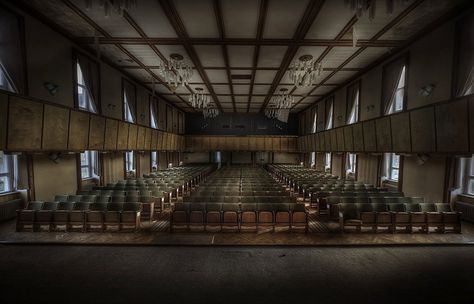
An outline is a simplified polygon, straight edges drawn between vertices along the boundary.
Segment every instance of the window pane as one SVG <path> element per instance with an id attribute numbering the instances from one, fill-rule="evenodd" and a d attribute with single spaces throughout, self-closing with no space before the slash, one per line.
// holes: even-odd
<path id="1" fill-rule="evenodd" d="M 87 167 L 82 167 L 81 170 L 81 176 L 84 180 L 84 178 L 89 178 L 90 176 L 89 172 L 89 168 Z"/>
<path id="2" fill-rule="evenodd" d="M 16 93 L 16 91 L 10 81 L 2 65 L 0 65 L 0 89 L 7 91 Z"/>
<path id="3" fill-rule="evenodd" d="M 124 92 L 123 100 L 124 98 L 124 104 L 125 116 L 125 120 L 129 122 L 133 123 L 134 121 L 131 111 L 130 107 L 129 106 L 127 95 Z"/>
<path id="4" fill-rule="evenodd" d="M 7 156 L 1 152 L 0 153 L 0 173 L 7 173 L 8 171 L 8 167 Z"/>
<path id="5" fill-rule="evenodd" d="M 405 74 L 406 68 L 407 67 L 403 66 L 400 76 L 398 83 L 397 89 L 402 88 L 406 87 L 405 86 Z"/>
<path id="6" fill-rule="evenodd" d="M 8 176 L 0 176 L 0 193 L 5 192 L 6 192 L 10 191 L 9 186 L 9 180 Z"/>
<path id="7" fill-rule="evenodd" d="M 393 111 L 395 112 L 403 110 L 404 89 L 405 88 L 402 88 L 397 90 L 395 96 L 394 107 Z"/>
<path id="8" fill-rule="evenodd" d="M 397 168 L 397 169 L 399 168 L 399 164 L 400 156 L 395 154 L 392 154 L 392 166 L 393 168 Z"/>
<path id="9" fill-rule="evenodd" d="M 391 179 L 394 180 L 398 180 L 399 176 L 399 170 L 397 169 L 392 169 L 391 172 Z"/>
<path id="10" fill-rule="evenodd" d="M 468 194 L 474 195 L 474 179 L 470 179 L 468 190 Z"/>

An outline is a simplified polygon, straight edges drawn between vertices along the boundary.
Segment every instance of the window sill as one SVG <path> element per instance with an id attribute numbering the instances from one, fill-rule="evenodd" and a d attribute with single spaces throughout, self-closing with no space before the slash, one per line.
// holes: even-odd
<path id="1" fill-rule="evenodd" d="M 460 194 L 457 196 L 457 200 L 462 202 L 474 204 L 474 195 L 464 194 Z"/>
<path id="2" fill-rule="evenodd" d="M 0 197 L 11 195 L 17 194 L 21 193 L 17 190 L 13 191 L 7 192 L 4 192 L 0 193 Z"/>
<path id="3" fill-rule="evenodd" d="M 80 180 L 85 181 L 95 181 L 99 179 L 98 177 L 91 177 L 89 178 L 83 178 Z"/>

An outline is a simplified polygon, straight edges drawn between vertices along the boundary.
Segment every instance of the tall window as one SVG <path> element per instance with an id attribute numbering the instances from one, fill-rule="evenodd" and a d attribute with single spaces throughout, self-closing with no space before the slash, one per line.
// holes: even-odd
<path id="1" fill-rule="evenodd" d="M 137 122 L 136 121 L 136 88 L 134 84 L 130 82 L 125 79 L 124 78 L 122 84 L 123 90 L 122 94 L 123 102 L 123 119 L 128 122 L 133 123 Z"/>
<path id="2" fill-rule="evenodd" d="M 77 85 L 77 94 L 78 108 L 82 110 L 94 113 L 97 113 L 97 109 L 92 96 L 90 90 L 86 84 L 82 70 L 80 65 L 79 60 L 76 61 Z"/>
<path id="3" fill-rule="evenodd" d="M 158 128 L 157 117 L 157 110 L 156 101 L 154 97 L 151 97 L 150 104 L 150 126 L 155 129 Z"/>
<path id="4" fill-rule="evenodd" d="M 151 165 L 152 171 L 156 171 L 158 168 L 158 164 L 157 151 L 152 151 L 151 154 Z"/>
<path id="5" fill-rule="evenodd" d="M 17 91 L 14 86 L 13 83 L 7 73 L 3 66 L 0 63 L 0 90 L 3 90 L 11 92 L 16 93 Z"/>
<path id="6" fill-rule="evenodd" d="M 134 151 L 127 151 L 129 152 L 125 152 L 125 165 L 126 173 L 135 172 L 136 168 L 136 165 L 134 155 Z"/>
<path id="7" fill-rule="evenodd" d="M 331 98 L 326 101 L 326 111 L 327 113 L 326 118 L 327 116 L 326 123 L 326 130 L 332 129 L 333 127 L 333 119 L 334 105 L 333 98 Z"/>
<path id="8" fill-rule="evenodd" d="M 464 181 L 464 190 L 463 192 L 468 195 L 474 195 L 474 154 L 473 156 L 465 161 L 465 170 L 464 174 L 465 178 Z"/>
<path id="9" fill-rule="evenodd" d="M 393 181 L 398 181 L 399 177 L 400 156 L 395 154 L 396 153 L 385 153 L 384 156 L 384 169 L 385 173 L 384 174 L 387 179 Z"/>
<path id="10" fill-rule="evenodd" d="M 313 120 L 312 129 L 312 133 L 316 133 L 317 129 L 317 108 L 315 108 L 315 110 Z"/>
<path id="11" fill-rule="evenodd" d="M 401 70 L 400 76 L 398 80 L 396 88 L 391 100 L 390 103 L 387 114 L 390 114 L 402 111 L 403 109 L 405 95 L 406 83 L 406 66 L 404 65 Z"/>
<path id="12" fill-rule="evenodd" d="M 474 39 L 471 37 L 474 37 L 474 13 L 471 11 L 457 21 L 455 30 L 457 37 L 455 50 L 457 50 L 455 66 L 455 77 L 454 95 L 458 97 L 474 94 Z"/>
<path id="13" fill-rule="evenodd" d="M 331 170 L 331 153 L 325 153 L 325 171 L 327 172 Z"/>
<path id="14" fill-rule="evenodd" d="M 80 153 L 81 171 L 81 178 L 84 179 L 94 178 L 99 176 L 98 163 L 98 152 L 96 151 L 85 151 L 84 153 Z"/>
<path id="15" fill-rule="evenodd" d="M 14 191 L 16 188 L 15 176 L 17 176 L 17 156 L 13 155 L 6 155 L 0 151 L 0 193 L 4 193 Z"/>
<path id="16" fill-rule="evenodd" d="M 356 154 L 351 153 L 347 153 L 346 156 L 346 174 L 355 174 L 356 172 L 357 158 Z"/>
<path id="17" fill-rule="evenodd" d="M 125 121 L 132 123 L 134 123 L 134 119 L 130 105 L 129 99 L 126 93 L 125 92 L 123 97 L 124 103 L 124 117 Z"/>
<path id="18" fill-rule="evenodd" d="M 311 160 L 311 168 L 314 168 L 316 163 L 316 152 L 311 152 L 310 156 Z"/>
<path id="19" fill-rule="evenodd" d="M 360 88 L 360 82 L 358 82 L 348 87 L 347 96 L 347 124 L 352 124 L 358 122 L 359 118 L 359 110 Z"/>

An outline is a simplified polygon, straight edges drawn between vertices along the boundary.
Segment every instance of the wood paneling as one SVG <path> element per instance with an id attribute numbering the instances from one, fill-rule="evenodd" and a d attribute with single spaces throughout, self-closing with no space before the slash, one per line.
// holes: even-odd
<path id="1" fill-rule="evenodd" d="M 151 139 L 151 150 L 155 151 L 159 150 L 157 149 L 158 141 L 158 137 L 159 131 L 157 130 L 152 130 Z"/>
<path id="2" fill-rule="evenodd" d="M 391 128 L 390 117 L 386 117 L 380 118 L 376 120 L 375 121 L 376 131 L 376 135 L 377 151 L 382 152 L 388 152 L 392 151 L 391 132 Z"/>
<path id="3" fill-rule="evenodd" d="M 365 151 L 364 150 L 364 143 L 363 130 L 363 126 L 360 122 L 359 124 L 355 124 L 351 126 L 352 130 L 353 139 L 354 151 L 359 152 Z"/>
<path id="4" fill-rule="evenodd" d="M 375 121 L 371 121 L 363 122 L 363 129 L 364 143 L 365 151 L 368 152 L 375 152 L 377 147 L 376 142 L 375 125 Z"/>
<path id="5" fill-rule="evenodd" d="M 145 128 L 145 150 L 152 150 L 151 147 L 152 138 L 152 134 L 154 131 L 153 129 L 149 128 Z"/>
<path id="6" fill-rule="evenodd" d="M 249 149 L 249 141 L 248 137 L 241 137 L 239 138 L 239 142 L 240 150 L 243 151 L 248 151 Z"/>
<path id="7" fill-rule="evenodd" d="M 344 128 L 338 128 L 337 130 L 336 128 L 337 146 L 338 151 L 346 151 L 345 147 L 344 132 Z"/>
<path id="8" fill-rule="evenodd" d="M 257 138 L 255 137 L 249 137 L 249 150 L 252 151 L 256 151 L 257 149 Z"/>
<path id="9" fill-rule="evenodd" d="M 347 126 L 343 128 L 344 136 L 344 141 L 345 151 L 349 151 L 350 152 L 354 151 L 353 137 L 352 132 L 352 126 Z"/>
<path id="10" fill-rule="evenodd" d="M 129 126 L 128 145 L 128 149 L 131 150 L 136 150 L 137 148 L 137 142 L 138 126 L 133 124 L 130 124 Z"/>
<path id="11" fill-rule="evenodd" d="M 210 150 L 213 151 L 217 151 L 218 149 L 218 138 L 214 136 L 212 137 L 210 137 Z M 193 138 L 193 136 L 190 137 Z"/>
<path id="12" fill-rule="evenodd" d="M 104 149 L 107 150 L 116 150 L 117 148 L 118 125 L 119 122 L 116 120 L 110 119 L 106 119 L 105 137 L 104 142 Z"/>
<path id="13" fill-rule="evenodd" d="M 230 151 L 232 151 L 234 149 L 234 145 L 233 144 L 235 140 L 235 137 L 225 137 L 225 150 Z"/>
<path id="14" fill-rule="evenodd" d="M 330 133 L 331 143 L 331 151 L 338 151 L 337 140 L 337 134 L 335 129 L 331 129 L 329 133 Z"/>
<path id="15" fill-rule="evenodd" d="M 66 108 L 53 106 L 49 105 L 45 105 L 44 108 L 43 134 L 42 139 L 42 149 L 52 151 L 66 151 L 68 146 L 69 116 L 69 109 Z"/>
<path id="16" fill-rule="evenodd" d="M 203 139 L 202 146 L 202 150 L 205 151 L 211 151 L 211 138 L 209 137 L 204 137 Z"/>
<path id="17" fill-rule="evenodd" d="M 163 141 L 164 135 L 163 137 L 164 132 L 160 131 L 158 131 L 157 139 L 157 143 L 156 150 L 159 151 L 163 151 L 164 149 L 163 145 Z"/>
<path id="18" fill-rule="evenodd" d="M 43 104 L 16 97 L 10 97 L 9 107 L 8 130 L 7 149 L 11 151 L 23 151 L 40 150 L 42 141 L 41 139 L 42 135 L 43 109 Z"/>
<path id="19" fill-rule="evenodd" d="M 399 114 L 393 115 L 390 117 L 391 121 L 392 143 L 392 152 L 411 152 L 411 144 L 410 127 L 410 121 L 409 112 Z"/>
<path id="20" fill-rule="evenodd" d="M 178 125 L 178 110 L 175 108 L 173 108 L 172 111 L 173 119 L 173 123 L 172 132 L 174 133 L 178 133 L 179 130 Z"/>
<path id="21" fill-rule="evenodd" d="M 119 121 L 118 126 L 117 150 L 127 150 L 128 148 L 129 125 L 129 124 L 125 122 Z"/>
<path id="22" fill-rule="evenodd" d="M 272 140 L 272 151 L 281 151 L 281 138 L 279 137 L 273 137 Z"/>
<path id="23" fill-rule="evenodd" d="M 106 122 L 104 117 L 97 116 L 95 115 L 91 115 L 90 117 L 89 138 L 88 149 L 91 150 L 103 150 L 104 148 L 104 144 L 105 126 Z"/>
<path id="24" fill-rule="evenodd" d="M 331 151 L 332 149 L 331 142 L 331 138 L 330 133 L 331 132 L 327 131 L 325 132 L 324 133 L 324 139 L 325 147 L 325 151 Z"/>
<path id="25" fill-rule="evenodd" d="M 410 112 L 411 137 L 412 145 L 412 152 L 432 152 L 436 150 L 435 127 L 435 123 L 434 118 L 435 116 L 433 107 L 429 107 L 416 110 Z"/>
<path id="26" fill-rule="evenodd" d="M 168 151 L 169 149 L 168 133 L 167 132 L 163 132 L 162 146 L 162 150 L 164 151 Z"/>
<path id="27" fill-rule="evenodd" d="M 290 152 L 297 152 L 296 146 L 297 138 L 295 137 L 290 137 L 289 139 L 288 137 L 289 151 Z"/>
<path id="28" fill-rule="evenodd" d="M 259 151 L 265 151 L 265 139 L 262 137 L 257 137 L 256 140 L 256 150 Z"/>
<path id="29" fill-rule="evenodd" d="M 436 123 L 437 145 L 437 152 L 465 152 L 469 151 L 469 146 L 468 139 L 469 141 L 468 130 L 469 126 L 468 119 L 467 99 L 463 99 L 455 102 L 438 105 L 436 107 Z"/>
<path id="30" fill-rule="evenodd" d="M 8 110 L 8 95 L 0 94 L 0 150 L 5 150 L 6 146 L 7 132 L 7 124 L 8 118 L 7 120 Z"/>
<path id="31" fill-rule="evenodd" d="M 272 138 L 270 137 L 265 137 L 265 142 L 264 147 L 265 151 L 272 151 L 273 147 Z"/>
<path id="32" fill-rule="evenodd" d="M 137 139 L 137 144 L 136 149 L 139 150 L 144 150 L 145 148 L 145 142 L 146 128 L 141 126 L 138 126 Z"/>
<path id="33" fill-rule="evenodd" d="M 88 146 L 89 132 L 89 120 L 90 116 L 88 113 L 77 111 L 71 110 L 70 116 L 69 129 L 69 133 L 68 148 L 69 150 L 78 151 L 84 150 Z"/>

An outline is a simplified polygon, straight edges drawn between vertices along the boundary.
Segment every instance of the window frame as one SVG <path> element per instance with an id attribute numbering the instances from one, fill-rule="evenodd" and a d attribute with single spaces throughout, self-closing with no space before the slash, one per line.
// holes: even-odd
<path id="1" fill-rule="evenodd" d="M 331 152 L 327 152 L 326 151 L 325 156 L 324 171 L 326 172 L 328 168 L 331 172 L 332 168 L 332 154 Z"/>
<path id="2" fill-rule="evenodd" d="M 85 180 L 94 179 L 99 177 L 99 162 L 98 164 L 99 158 L 98 151 L 91 150 L 87 150 L 85 151 L 80 153 L 79 158 L 80 160 L 81 180 Z M 82 170 L 85 167 L 88 171 L 88 176 L 83 177 Z M 86 163 L 84 166 L 82 163 L 82 155 L 86 155 Z"/>
<path id="3" fill-rule="evenodd" d="M 361 87 L 361 79 L 359 79 L 347 87 L 346 92 L 346 125 L 349 125 L 357 123 L 360 121 L 360 115 Z M 351 96 L 350 95 L 351 89 L 354 89 L 354 86 L 357 90 L 357 92 L 356 101 L 354 101 L 352 109 L 349 109 L 348 105 L 352 102 L 350 100 Z M 355 120 L 351 122 L 349 119 L 352 115 L 353 112 L 355 115 Z"/>
<path id="4" fill-rule="evenodd" d="M 330 130 L 334 128 L 334 96 L 332 96 L 325 100 L 325 116 L 326 114 L 325 121 L 325 130 Z M 331 111 L 327 111 L 328 104 L 328 102 L 331 107 Z"/>
<path id="5" fill-rule="evenodd" d="M 158 164 L 159 166 L 158 157 L 158 151 L 150 151 L 150 172 L 153 172 L 154 159 L 155 157 L 156 169 L 157 171 L 158 169 Z M 153 156 L 154 155 L 156 156 Z"/>
<path id="6" fill-rule="evenodd" d="M 400 179 L 400 174 L 401 170 L 400 166 L 401 162 L 401 156 L 396 154 L 397 153 L 385 153 L 384 156 L 384 176 L 387 180 L 391 182 L 398 183 Z M 394 166 L 394 160 L 396 156 L 398 159 L 398 167 Z M 394 175 L 394 171 L 397 171 L 397 177 L 395 180 Z"/>
<path id="7" fill-rule="evenodd" d="M 138 119 L 137 115 L 138 111 L 137 107 L 138 103 L 137 98 L 137 88 L 135 84 L 127 79 L 122 77 L 122 88 L 121 92 L 122 100 L 122 120 L 126 122 L 137 124 L 138 123 Z M 126 85 L 133 87 L 133 98 L 135 102 L 134 108 L 132 113 L 132 109 L 130 108 L 128 99 L 126 95 Z M 127 112 L 125 106 L 127 100 L 127 106 L 132 118 L 131 121 L 127 119 L 126 112 Z"/>
<path id="8" fill-rule="evenodd" d="M 83 111 L 100 115 L 102 114 L 101 97 L 101 74 L 100 63 L 96 60 L 83 52 L 77 49 L 73 49 L 72 63 L 73 69 L 73 84 L 74 108 L 80 111 Z M 78 82 L 78 72 L 77 68 L 79 65 L 79 55 L 85 57 L 88 61 L 92 62 L 97 65 L 98 92 L 98 96 L 95 97 L 90 90 L 90 88 L 88 88 L 84 85 L 88 93 L 90 98 L 96 98 L 94 106 L 96 107 L 96 112 L 90 111 L 90 109 L 85 109 L 80 107 L 79 105 L 78 86 L 81 86 Z"/>
<path id="9" fill-rule="evenodd" d="M 135 151 L 126 151 L 124 154 L 124 161 L 125 175 L 127 175 L 127 173 L 133 171 L 136 173 L 136 166 Z M 131 165 L 131 170 L 130 167 L 130 163 Z M 129 159 L 131 156 L 131 160 Z"/>
<path id="10" fill-rule="evenodd" d="M 318 108 L 317 106 L 313 108 L 314 112 L 313 117 L 313 121 L 311 133 L 314 134 L 317 132 L 317 124 L 318 112 Z"/>
<path id="11" fill-rule="evenodd" d="M 474 153 L 471 158 L 467 160 L 468 165 L 467 163 L 465 170 L 464 169 L 465 182 L 463 186 L 463 194 L 470 196 L 474 196 Z M 470 190 L 473 189 L 472 191 Z"/>
<path id="12" fill-rule="evenodd" d="M 409 59 L 409 52 L 406 52 L 401 55 L 394 58 L 382 66 L 382 84 L 381 88 L 380 109 L 380 117 L 385 116 L 403 112 L 407 110 L 408 96 L 408 84 L 409 78 L 408 76 L 410 68 Z M 389 113 L 391 114 L 385 112 L 385 108 L 384 97 L 385 97 L 384 86 L 385 79 L 387 78 L 387 70 L 389 66 L 400 60 L 403 60 L 403 66 L 405 66 L 405 82 L 403 100 L 402 110 L 395 112 Z M 391 102 L 396 93 L 398 85 L 398 79 L 397 81 L 397 86 L 394 91 L 391 95 L 391 98 L 389 102 Z"/>
<path id="13" fill-rule="evenodd" d="M 6 154 L 2 151 L 0 151 L 0 153 L 2 153 L 6 160 L 5 162 L 6 166 L 6 171 L 0 172 L 0 177 L 6 177 L 7 181 L 5 189 L 7 190 L 3 191 L 0 191 L 0 195 L 9 193 L 17 191 L 16 186 L 15 175 L 17 174 L 16 169 L 17 171 L 17 161 L 18 161 L 15 155 L 10 155 Z"/>
<path id="14" fill-rule="evenodd" d="M 357 154 L 353 153 L 346 153 L 346 162 L 345 169 L 346 175 L 350 174 L 350 173 L 354 174 L 354 177 L 357 173 Z"/>
<path id="15" fill-rule="evenodd" d="M 156 97 L 152 95 L 150 95 L 149 98 L 149 105 L 150 123 L 150 127 L 154 129 L 158 129 L 158 122 L 159 118 L 158 113 L 158 101 Z M 155 126 L 153 126 L 153 122 L 154 122 Z"/>

